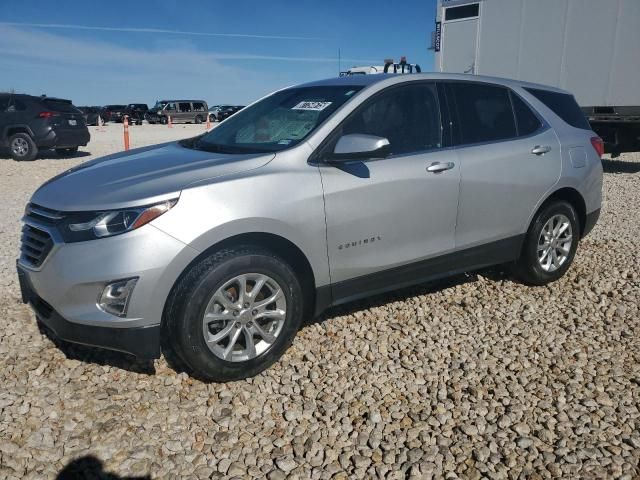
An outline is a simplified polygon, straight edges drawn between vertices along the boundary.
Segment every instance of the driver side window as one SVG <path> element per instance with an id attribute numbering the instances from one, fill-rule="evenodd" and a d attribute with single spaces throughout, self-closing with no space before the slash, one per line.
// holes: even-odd
<path id="1" fill-rule="evenodd" d="M 400 155 L 434 149 L 442 146 L 442 132 L 436 85 L 432 83 L 417 83 L 388 88 L 367 101 L 343 122 L 338 136 L 350 134 L 364 134 L 387 138 L 390 143 L 390 150 L 392 155 Z"/>

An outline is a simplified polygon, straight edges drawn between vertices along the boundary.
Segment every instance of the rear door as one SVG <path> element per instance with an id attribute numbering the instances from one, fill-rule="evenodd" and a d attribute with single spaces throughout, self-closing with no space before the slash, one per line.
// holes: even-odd
<path id="1" fill-rule="evenodd" d="M 503 86 L 472 82 L 448 82 L 447 87 L 447 98 L 452 109 L 454 138 L 460 162 L 461 176 L 460 197 L 455 237 L 457 250 L 507 239 L 514 242 L 505 244 L 517 247 L 521 236 L 527 231 L 530 215 L 538 203 L 559 179 L 561 167 L 560 145 L 555 133 L 531 107 L 518 94 Z M 504 252 L 507 257 L 514 252 Z"/>
<path id="2" fill-rule="evenodd" d="M 341 135 L 360 133 L 387 138 L 391 145 L 391 155 L 383 159 L 373 159 L 336 164 L 320 163 L 325 199 L 328 251 L 335 300 L 354 298 L 363 292 L 381 291 L 403 283 L 409 284 L 429 275 L 429 267 L 418 262 L 453 250 L 459 183 L 459 170 L 455 150 L 443 148 L 442 127 L 436 84 L 430 82 L 410 82 L 381 91 L 366 101 L 333 132 L 323 150 L 328 155 Z M 442 168 L 433 168 L 434 163 Z"/>

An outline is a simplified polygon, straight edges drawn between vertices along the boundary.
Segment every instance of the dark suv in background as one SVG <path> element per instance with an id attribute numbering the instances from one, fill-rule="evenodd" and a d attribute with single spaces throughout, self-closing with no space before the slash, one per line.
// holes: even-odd
<path id="1" fill-rule="evenodd" d="M 147 114 L 149 109 L 147 104 L 139 103 L 132 103 L 127 106 L 124 112 L 125 115 L 128 115 L 130 124 L 134 124 L 141 125 L 143 120 L 147 119 Z"/>
<path id="2" fill-rule="evenodd" d="M 127 109 L 127 105 L 105 105 L 101 113 L 101 116 L 105 122 L 122 122 L 125 114 L 125 110 Z"/>
<path id="3" fill-rule="evenodd" d="M 69 156 L 75 154 L 80 146 L 86 146 L 90 140 L 90 136 L 83 113 L 74 106 L 70 100 L 43 96 L 39 97 L 21 94 L 0 94 L 0 147 L 8 147 L 14 160 L 23 161 L 34 160 L 40 149 L 54 149 L 60 156 Z"/>

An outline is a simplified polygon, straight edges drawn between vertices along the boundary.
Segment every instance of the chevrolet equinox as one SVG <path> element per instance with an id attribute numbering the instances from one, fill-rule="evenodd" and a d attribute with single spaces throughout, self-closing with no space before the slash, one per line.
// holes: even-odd
<path id="1" fill-rule="evenodd" d="M 518 278 L 530 285 L 544 285 L 563 276 L 572 263 L 579 242 L 595 225 L 601 208 L 602 142 L 592 131 L 571 94 L 555 88 L 503 79 L 449 74 L 349 76 L 282 89 L 258 101 L 198 137 L 115 154 L 81 164 L 44 183 L 33 195 L 25 211 L 18 271 L 24 302 L 32 304 L 38 319 L 63 340 L 126 352 L 147 359 L 158 358 L 165 345 L 184 361 L 191 373 L 206 380 L 227 381 L 255 375 L 276 361 L 290 345 L 303 319 L 319 314 L 328 307 L 382 292 L 496 264 L 510 264 Z"/>

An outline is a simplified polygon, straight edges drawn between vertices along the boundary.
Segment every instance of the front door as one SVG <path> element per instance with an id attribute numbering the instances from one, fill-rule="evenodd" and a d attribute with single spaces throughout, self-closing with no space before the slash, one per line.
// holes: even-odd
<path id="1" fill-rule="evenodd" d="M 429 82 L 410 82 L 399 86 L 391 87 L 375 95 L 348 117 L 334 133 L 326 148 L 331 151 L 341 135 L 359 133 L 388 138 L 392 153 L 386 158 L 335 164 L 322 163 L 320 169 L 324 189 L 328 250 L 334 301 L 342 301 L 403 284 L 411 284 L 425 276 L 423 268 L 416 263 L 451 251 L 454 247 L 454 236 L 460 174 L 455 150 L 442 148 L 442 126 L 436 85 Z"/>

